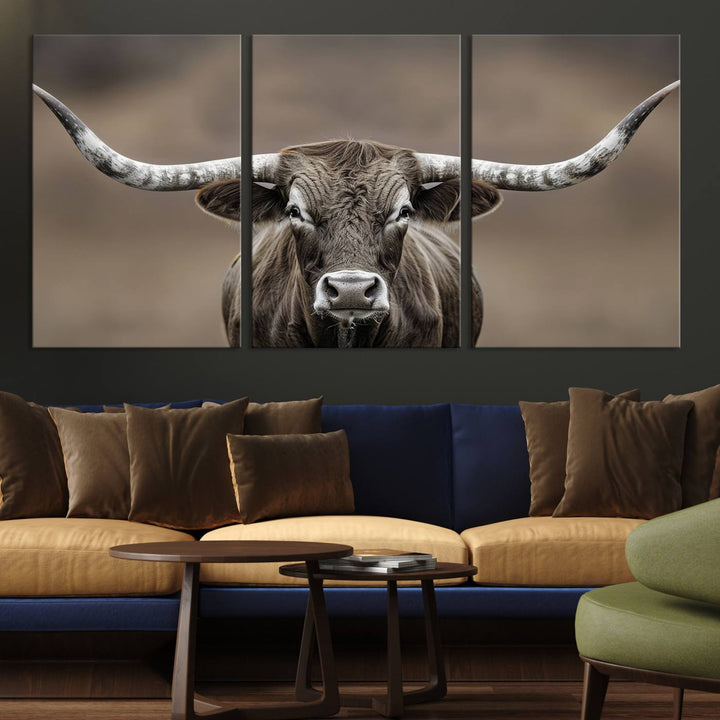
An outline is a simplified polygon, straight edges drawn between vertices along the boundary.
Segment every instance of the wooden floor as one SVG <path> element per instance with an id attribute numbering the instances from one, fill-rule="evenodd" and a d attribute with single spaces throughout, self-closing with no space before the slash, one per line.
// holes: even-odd
<path id="1" fill-rule="evenodd" d="M 574 682 L 499 682 L 495 683 L 453 683 L 445 700 L 409 708 L 403 718 L 422 720 L 577 720 L 580 714 L 581 684 Z M 5 720 L 38 720 L 42 718 L 58 720 L 168 720 L 170 716 L 170 700 L 0 700 L 0 719 Z M 663 720 L 671 718 L 671 689 L 629 683 L 611 682 L 602 718 L 606 720 Z M 226 701 L 277 702 L 291 699 L 292 687 L 284 685 L 214 687 L 216 697 Z M 720 717 L 720 695 L 696 692 L 687 692 L 683 716 L 684 720 L 695 720 Z M 335 717 L 356 720 L 377 720 L 379 716 L 367 709 L 344 709 Z M 345 686 L 345 690 L 379 690 L 380 686 Z M 203 687 L 203 691 L 209 693 L 209 688 Z"/>

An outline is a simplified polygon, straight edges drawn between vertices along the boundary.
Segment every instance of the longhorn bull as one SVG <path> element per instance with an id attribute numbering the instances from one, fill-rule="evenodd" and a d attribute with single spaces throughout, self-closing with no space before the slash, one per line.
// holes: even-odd
<path id="1" fill-rule="evenodd" d="M 329 141 L 253 156 L 253 345 L 264 347 L 456 347 L 459 342 L 459 248 L 441 229 L 459 220 L 460 158 L 453 156 L 421 153 L 368 141 Z M 160 191 L 199 190 L 196 201 L 205 212 L 239 225 L 241 161 L 239 157 L 180 165 L 155 165 L 129 159 L 109 147 L 56 98 L 35 85 L 33 90 L 54 112 L 83 155 L 103 173 L 133 188 Z M 649 97 L 618 123 L 602 140 L 576 158 L 544 165 L 519 165 L 472 159 L 472 217 L 494 211 L 501 202 L 500 190 L 541 191 L 565 188 L 597 175 L 619 156 L 647 115 L 680 84 L 676 81 Z M 223 287 L 223 312 L 229 344 L 236 347 L 240 341 L 240 264 L 236 259 L 227 271 Z M 482 293 L 474 273 L 472 279 L 473 343 L 480 334 L 483 309 Z"/>

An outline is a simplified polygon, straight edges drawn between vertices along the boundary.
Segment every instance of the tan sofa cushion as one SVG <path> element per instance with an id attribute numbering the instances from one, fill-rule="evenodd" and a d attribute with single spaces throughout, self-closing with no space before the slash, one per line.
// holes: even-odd
<path id="1" fill-rule="evenodd" d="M 0 596 L 117 596 L 170 594 L 180 589 L 182 577 L 182 564 L 121 560 L 109 556 L 109 548 L 115 545 L 144 542 L 181 541 L 195 541 L 190 535 L 168 529 L 121 520 L 78 518 L 30 518 L 4 521 L 0 522 Z"/>
<path id="2" fill-rule="evenodd" d="M 234 525 L 213 530 L 204 535 L 200 541 L 217 540 L 287 540 L 343 543 L 352 546 L 356 551 L 386 548 L 396 550 L 432 553 L 441 561 L 467 563 L 467 548 L 457 533 L 449 529 L 409 520 L 372 516 L 348 515 L 332 515 L 275 519 L 247 525 Z M 304 580 L 282 576 L 278 573 L 278 567 L 284 563 L 256 563 L 252 564 L 207 564 L 202 567 L 201 579 L 203 583 L 226 585 L 305 585 Z M 327 585 L 371 585 L 379 583 L 339 582 L 327 581 Z M 465 581 L 451 579 L 437 584 L 455 584 Z"/>
<path id="3" fill-rule="evenodd" d="M 624 552 L 625 541 L 631 530 L 644 521 L 639 519 L 617 518 L 574 518 L 526 517 L 468 529 L 460 535 L 469 547 L 471 562 L 479 569 L 474 582 L 495 585 L 556 586 L 561 587 L 580 586 L 597 586 L 627 582 L 634 579 L 628 567 Z"/>

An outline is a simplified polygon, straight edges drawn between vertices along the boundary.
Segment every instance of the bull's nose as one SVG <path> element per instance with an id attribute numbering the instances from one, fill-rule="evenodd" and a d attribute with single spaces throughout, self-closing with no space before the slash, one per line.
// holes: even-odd
<path id="1" fill-rule="evenodd" d="M 329 312 L 341 316 L 352 313 L 351 317 L 361 318 L 370 314 L 381 312 L 387 312 L 389 306 L 387 285 L 381 276 L 375 273 L 357 270 L 345 270 L 324 274 L 317 284 L 315 296 L 314 309 L 319 312 Z"/>

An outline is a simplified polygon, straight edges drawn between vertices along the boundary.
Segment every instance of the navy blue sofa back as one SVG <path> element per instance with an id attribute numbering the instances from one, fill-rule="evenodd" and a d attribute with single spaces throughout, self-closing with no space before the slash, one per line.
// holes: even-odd
<path id="1" fill-rule="evenodd" d="M 355 495 L 355 509 L 358 514 L 382 515 L 420 521 L 450 528 L 453 524 L 452 434 L 450 408 L 447 404 L 419 406 L 379 406 L 373 405 L 323 406 L 323 432 L 343 429 L 347 432 L 350 452 L 351 477 Z"/>
<path id="2" fill-rule="evenodd" d="M 530 504 L 529 464 L 524 423 L 518 406 L 500 406 L 453 404 L 451 408 L 453 435 L 453 460 L 454 529 L 460 532 L 468 528 L 520 517 L 527 516 Z"/>
<path id="3" fill-rule="evenodd" d="M 323 410 L 323 432 L 346 429 L 350 450 L 351 476 L 355 493 L 356 513 L 391 516 L 435 524 L 461 531 L 467 528 L 528 515 L 530 500 L 529 466 L 524 426 L 519 406 L 499 406 L 443 404 L 422 406 L 324 405 Z"/>

